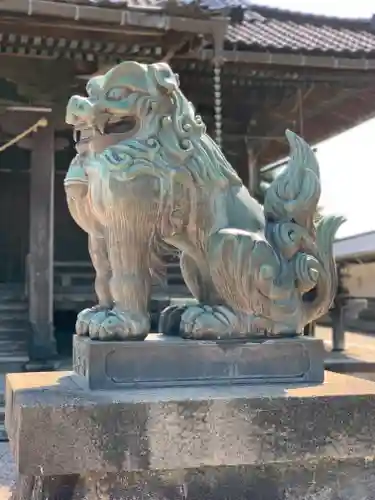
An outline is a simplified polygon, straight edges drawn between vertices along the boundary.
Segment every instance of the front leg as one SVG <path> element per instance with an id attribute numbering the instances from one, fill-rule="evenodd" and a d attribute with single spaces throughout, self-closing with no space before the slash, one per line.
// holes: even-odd
<path id="1" fill-rule="evenodd" d="M 111 308 L 113 302 L 110 290 L 109 282 L 111 275 L 110 266 L 107 252 L 105 236 L 105 230 L 93 214 L 91 209 L 90 202 L 88 195 L 88 178 L 82 162 L 78 156 L 72 161 L 64 181 L 67 202 L 70 213 L 75 221 L 88 235 L 90 257 L 96 274 L 95 281 L 95 290 L 98 300 L 97 305 L 83 310 L 78 315 L 75 328 L 78 335 L 89 335 L 89 327 L 92 322 L 100 323 Z"/>
<path id="2" fill-rule="evenodd" d="M 139 237 L 130 236 L 123 226 L 115 226 L 108 229 L 107 240 L 109 260 L 112 272 L 110 283 L 110 290 L 113 301 L 113 308 L 110 312 L 97 317 L 100 321 L 90 322 L 90 338 L 105 340 L 144 340 L 150 329 L 150 321 L 148 309 L 151 286 L 151 276 L 149 268 L 149 240 L 144 241 Z"/>
<path id="3" fill-rule="evenodd" d="M 88 195 L 88 178 L 83 164 L 78 155 L 77 155 L 70 164 L 69 168 L 64 180 L 64 185 L 67 203 L 70 214 L 79 227 L 88 233 L 93 233 L 93 221 L 91 213 Z"/>
<path id="4" fill-rule="evenodd" d="M 79 335 L 89 335 L 90 324 L 100 325 L 111 309 L 113 305 L 113 300 L 110 288 L 111 270 L 108 256 L 105 236 L 104 231 L 100 232 L 98 227 L 95 234 L 89 234 L 89 251 L 91 259 L 95 272 L 95 290 L 98 300 L 97 305 L 85 309 L 78 314 L 76 325 L 76 333 Z"/>

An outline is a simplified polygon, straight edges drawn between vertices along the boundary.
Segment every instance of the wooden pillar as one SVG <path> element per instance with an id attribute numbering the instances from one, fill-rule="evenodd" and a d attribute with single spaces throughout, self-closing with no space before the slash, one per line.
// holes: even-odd
<path id="1" fill-rule="evenodd" d="M 344 316 L 344 312 L 343 307 L 339 306 L 335 306 L 330 313 L 332 322 L 332 351 L 337 352 L 341 352 L 345 350 L 345 331 Z"/>
<path id="2" fill-rule="evenodd" d="M 55 355 L 55 345 L 53 327 L 53 269 L 54 249 L 53 245 L 54 233 L 54 178 L 55 174 L 54 157 L 54 127 L 50 124 L 44 128 L 40 128 L 33 136 L 33 145 L 31 153 L 30 184 L 30 223 L 29 276 L 29 316 L 32 329 L 32 338 L 30 344 L 30 360 L 46 360 Z"/>
<path id="3" fill-rule="evenodd" d="M 256 155 L 254 149 L 251 145 L 247 143 L 247 154 L 248 176 L 248 188 L 251 195 L 256 198 L 258 196 L 259 186 L 259 174 Z"/>
<path id="4" fill-rule="evenodd" d="M 333 307 L 330 312 L 330 316 L 332 321 L 332 351 L 340 352 L 345 350 L 345 330 L 344 311 L 348 296 L 348 292 L 344 283 L 344 279 L 346 271 L 345 264 L 339 263 L 337 265 L 337 288 Z"/>

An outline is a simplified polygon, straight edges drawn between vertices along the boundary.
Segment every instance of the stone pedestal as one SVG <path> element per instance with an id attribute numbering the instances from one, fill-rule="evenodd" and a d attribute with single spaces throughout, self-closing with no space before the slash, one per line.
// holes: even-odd
<path id="1" fill-rule="evenodd" d="M 144 342 L 101 342 L 93 341 L 86 337 L 74 336 L 73 361 L 73 369 L 79 376 L 80 382 L 90 390 L 103 389 L 114 390 L 134 388 L 159 387 L 198 386 L 210 384 L 222 385 L 281 383 L 322 383 L 324 378 L 324 343 L 318 339 L 304 337 L 284 339 L 269 339 L 258 342 L 222 341 L 218 342 L 208 341 L 187 341 L 180 338 L 163 336 L 158 334 L 150 334 Z"/>
<path id="2" fill-rule="evenodd" d="M 172 500 L 369 500 L 374 498 L 375 484 L 375 383 L 343 375 L 327 373 L 324 384 L 214 385 L 191 387 L 129 388 L 125 390 L 90 390 L 82 384 L 82 376 L 69 372 L 12 374 L 7 377 L 6 425 L 20 478 L 14 499 L 56 499 Z"/>

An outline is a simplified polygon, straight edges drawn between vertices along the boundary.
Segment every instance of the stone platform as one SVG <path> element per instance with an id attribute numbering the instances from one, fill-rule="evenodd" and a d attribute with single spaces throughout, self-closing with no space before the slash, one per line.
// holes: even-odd
<path id="1" fill-rule="evenodd" d="M 73 370 L 80 375 L 79 381 L 90 389 L 124 389 L 134 387 L 160 387 L 195 386 L 211 384 L 220 385 L 309 382 L 314 383 L 322 383 L 324 376 L 324 346 L 321 340 L 304 337 L 285 339 L 269 339 L 257 342 L 222 341 L 218 342 L 206 341 L 194 341 L 154 334 L 150 334 L 144 342 L 103 342 L 93 341 L 86 337 L 74 336 L 73 357 Z"/>
<path id="2" fill-rule="evenodd" d="M 307 385 L 217 386 L 90 391 L 83 388 L 73 372 L 13 374 L 7 377 L 7 404 L 6 425 L 20 478 L 14 499 L 27 498 L 57 500 L 79 499 L 98 500 L 102 498 L 144 500 L 335 500 L 373 500 L 375 488 L 375 383 L 344 375 L 326 373 L 325 384 Z"/>

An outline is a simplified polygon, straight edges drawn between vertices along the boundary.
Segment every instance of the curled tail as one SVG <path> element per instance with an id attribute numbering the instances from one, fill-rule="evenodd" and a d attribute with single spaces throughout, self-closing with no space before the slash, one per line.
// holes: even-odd
<path id="1" fill-rule="evenodd" d="M 265 196 L 264 210 L 267 224 L 267 237 L 281 261 L 284 276 L 279 276 L 279 280 L 287 277 L 292 278 L 296 286 L 296 293 L 292 293 L 295 306 L 299 311 L 299 328 L 322 315 L 329 309 L 336 293 L 337 281 L 337 275 L 333 252 L 333 243 L 337 231 L 346 219 L 338 216 L 323 216 L 316 225 L 315 220 L 321 189 L 319 166 L 315 154 L 306 142 L 291 131 L 287 131 L 286 136 L 290 145 L 291 151 L 290 159 L 285 169 L 273 182 L 268 189 Z M 312 297 L 305 293 L 313 291 Z"/>
<path id="2" fill-rule="evenodd" d="M 306 324 L 324 315 L 331 306 L 335 296 L 337 288 L 337 271 L 333 251 L 333 245 L 336 233 L 340 226 L 345 222 L 345 218 L 338 216 L 323 216 L 317 224 L 316 229 L 316 249 L 314 257 L 319 263 L 317 284 L 316 282 L 314 297 L 312 301 L 303 302 L 303 311 L 304 321 Z"/>
<path id="3" fill-rule="evenodd" d="M 291 149 L 290 159 L 286 167 L 280 175 L 272 182 L 265 195 L 264 210 L 266 219 L 281 222 L 294 222 L 310 231 L 313 228 L 314 220 L 321 192 L 320 174 L 319 167 L 315 154 L 306 142 L 301 138 L 287 129 L 286 134 Z"/>

